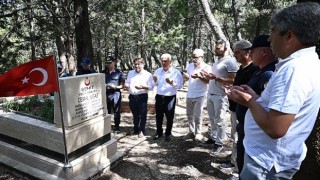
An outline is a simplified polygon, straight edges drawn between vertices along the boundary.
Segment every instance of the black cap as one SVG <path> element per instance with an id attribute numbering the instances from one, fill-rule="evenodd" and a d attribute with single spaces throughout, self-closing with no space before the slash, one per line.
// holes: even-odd
<path id="1" fill-rule="evenodd" d="M 243 50 L 249 50 L 259 47 L 270 47 L 270 42 L 268 42 L 268 38 L 271 36 L 267 35 L 257 35 L 259 36 L 255 36 L 252 42 L 252 46 L 248 48 L 244 48 Z"/>
<path id="2" fill-rule="evenodd" d="M 106 63 L 111 63 L 112 61 L 116 61 L 114 57 L 112 56 L 108 56 L 106 60 Z"/>

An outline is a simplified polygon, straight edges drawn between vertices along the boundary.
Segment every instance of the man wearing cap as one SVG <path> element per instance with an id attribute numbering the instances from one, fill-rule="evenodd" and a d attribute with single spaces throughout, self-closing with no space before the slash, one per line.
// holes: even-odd
<path id="1" fill-rule="evenodd" d="M 201 116 L 204 102 L 208 87 L 208 80 L 201 75 L 201 71 L 210 71 L 210 66 L 204 62 L 204 51 L 201 49 L 195 49 L 192 54 L 192 63 L 189 64 L 187 68 L 187 73 L 183 75 L 188 79 L 188 89 L 186 97 L 186 112 L 188 120 L 189 126 L 189 133 L 183 138 L 186 140 L 190 139 L 194 139 L 197 141 L 203 141 L 202 128 L 202 121 Z"/>
<path id="2" fill-rule="evenodd" d="M 155 136 L 153 138 L 155 141 L 163 136 L 163 127 L 162 129 L 164 114 L 166 117 L 167 123 L 165 133 L 165 141 L 171 141 L 171 133 L 175 111 L 177 89 L 182 88 L 183 82 L 183 78 L 179 70 L 176 69 L 171 66 L 171 54 L 163 54 L 161 57 L 162 67 L 157 69 L 154 74 L 153 78 L 154 82 L 157 87 L 157 93 L 155 98 L 156 120 L 157 131 Z"/>
<path id="3" fill-rule="evenodd" d="M 81 62 L 81 66 L 79 70 L 76 73 L 76 75 L 83 75 L 88 74 L 95 73 L 97 72 L 90 67 L 91 65 L 91 59 L 88 57 L 83 57 Z"/>
<path id="4" fill-rule="evenodd" d="M 245 149 L 244 166 L 240 175 L 241 179 L 292 179 L 294 175 L 299 169 L 302 162 L 306 158 L 307 149 L 305 142 L 313 129 L 318 113 L 320 105 L 320 78 L 320 61 L 315 46 L 320 40 L 320 4 L 315 2 L 309 2 L 305 3 L 299 3 L 285 8 L 272 16 L 269 22 L 271 33 L 269 40 L 272 51 L 279 59 L 274 72 L 266 87 L 259 97 L 249 86 L 234 87 L 230 89 L 228 96 L 235 101 L 248 107 L 245 117 L 245 125 L 244 123 L 245 137 L 243 142 Z"/>
<path id="5" fill-rule="evenodd" d="M 105 63 L 106 63 L 106 69 L 101 72 L 105 74 L 106 95 L 107 99 L 107 104 L 108 114 L 114 113 L 114 127 L 113 132 L 116 134 L 120 133 L 120 126 L 119 128 L 121 116 L 120 112 L 121 108 L 121 93 L 120 88 L 121 90 L 125 81 L 123 77 L 123 72 L 122 72 L 118 69 L 116 69 L 116 59 L 112 56 L 108 56 Z"/>
<path id="6" fill-rule="evenodd" d="M 272 74 L 275 69 L 275 65 L 277 61 L 270 48 L 270 44 L 268 41 L 269 35 L 259 35 L 254 38 L 252 42 L 252 46 L 248 48 L 244 48 L 244 50 L 250 51 L 252 62 L 260 69 L 255 72 L 250 80 L 247 84 L 250 87 L 254 90 L 256 94 L 261 95 L 261 94 L 269 80 Z M 237 160 L 238 172 L 241 172 L 243 167 L 244 154 L 245 152 L 243 145 L 244 133 L 244 124 L 245 114 L 247 110 L 247 107 L 239 104 L 237 104 L 236 109 L 236 114 L 238 122 L 237 129 L 238 140 L 237 145 Z M 234 85 L 240 85 L 239 83 Z"/>
<path id="7" fill-rule="evenodd" d="M 228 50 L 227 46 L 226 41 L 221 39 L 215 42 L 215 54 L 219 59 L 215 62 L 214 62 L 212 66 L 212 70 L 208 72 L 202 71 L 203 75 L 207 78 L 210 79 L 207 100 L 207 109 L 209 117 L 211 124 L 211 132 L 210 137 L 214 143 L 213 149 L 211 150 L 211 154 L 217 154 L 223 149 L 223 145 L 226 138 L 226 129 L 225 120 L 227 112 L 229 105 L 228 98 L 225 91 L 224 84 L 233 84 L 236 73 L 239 68 L 237 63 L 235 59 L 228 55 Z"/>

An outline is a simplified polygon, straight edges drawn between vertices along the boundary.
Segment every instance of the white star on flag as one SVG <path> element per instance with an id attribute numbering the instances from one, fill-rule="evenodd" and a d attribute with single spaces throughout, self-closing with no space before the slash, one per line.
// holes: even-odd
<path id="1" fill-rule="evenodd" d="M 23 77 L 25 78 L 21 80 L 22 82 L 22 84 L 28 83 L 29 78 L 25 77 Z"/>

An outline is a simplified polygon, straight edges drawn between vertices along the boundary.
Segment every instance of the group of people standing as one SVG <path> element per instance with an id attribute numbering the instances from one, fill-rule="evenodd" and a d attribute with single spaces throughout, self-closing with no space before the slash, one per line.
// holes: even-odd
<path id="1" fill-rule="evenodd" d="M 170 141 L 175 109 L 177 90 L 182 87 L 184 78 L 188 80 L 188 89 L 186 97 L 186 110 L 189 126 L 189 132 L 183 139 L 193 139 L 200 142 L 214 145 L 210 153 L 214 155 L 220 153 L 224 146 L 226 138 L 226 128 L 225 121 L 228 110 L 231 114 L 231 137 L 234 143 L 231 158 L 231 162 L 224 167 L 238 166 L 241 179 L 291 179 L 298 170 L 306 154 L 306 147 L 304 142 L 312 131 L 320 105 L 320 62 L 314 46 L 320 41 L 320 5 L 316 3 L 300 3 L 283 9 L 270 19 L 271 35 L 260 35 L 255 37 L 251 43 L 245 40 L 241 40 L 233 44 L 234 58 L 229 55 L 227 42 L 223 40 L 215 41 L 215 55 L 219 58 L 210 66 L 204 62 L 204 51 L 200 49 L 195 49 L 192 54 L 192 62 L 188 65 L 186 73 L 182 73 L 171 66 L 171 54 L 163 54 L 161 58 L 162 66 L 152 74 L 144 69 L 144 61 L 141 57 L 134 59 L 134 70 L 129 71 L 126 79 L 123 78 L 123 73 L 116 68 L 116 60 L 112 57 L 108 57 L 105 70 L 108 113 L 114 112 L 114 133 L 120 132 L 120 110 L 121 94 L 120 89 L 124 88 L 129 90 L 129 104 L 133 117 L 133 129 L 128 134 L 136 134 L 140 138 L 145 137 L 145 127 L 147 116 L 147 110 L 148 92 L 156 87 L 155 107 L 157 129 L 153 139 L 157 140 L 163 137 L 165 141 Z M 209 138 L 203 137 L 201 114 L 206 99 L 207 109 L 211 125 Z M 162 128 L 164 115 L 167 121 L 165 133 Z"/>

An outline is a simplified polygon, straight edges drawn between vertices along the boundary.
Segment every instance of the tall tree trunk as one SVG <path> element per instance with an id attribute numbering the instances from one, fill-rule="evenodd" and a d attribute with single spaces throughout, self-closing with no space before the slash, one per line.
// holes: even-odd
<path id="1" fill-rule="evenodd" d="M 145 23 L 145 15 L 144 0 L 141 0 L 142 6 L 143 6 L 141 10 L 141 32 L 140 37 L 141 35 L 140 42 L 140 53 L 141 57 L 145 59 L 146 66 L 147 64 L 146 53 L 144 48 L 146 32 Z"/>
<path id="2" fill-rule="evenodd" d="M 240 31 L 240 25 L 239 14 L 238 5 L 236 0 L 232 0 L 232 12 L 234 21 L 234 25 L 236 37 L 237 41 L 238 40 L 242 39 Z"/>
<path id="3" fill-rule="evenodd" d="M 259 7 L 258 8 L 257 7 L 259 14 L 256 19 L 256 30 L 255 35 L 260 35 L 261 31 L 261 12 L 263 8 L 264 0 L 261 0 L 260 3 Z"/>
<path id="4" fill-rule="evenodd" d="M 220 25 L 217 20 L 216 20 L 212 14 L 208 1 L 209 0 L 199 0 L 200 3 L 203 10 L 205 16 L 211 29 L 212 29 L 214 35 L 216 39 L 222 39 L 227 40 L 227 39 L 222 30 Z"/>
<path id="5" fill-rule="evenodd" d="M 77 63 L 80 64 L 83 57 L 87 57 L 91 58 L 92 62 L 92 65 L 95 65 L 94 55 L 93 51 L 92 42 L 92 38 L 90 28 L 89 20 L 88 5 L 88 1 L 86 0 L 74 0 L 74 6 L 76 14 L 75 29 L 76 42 L 77 52 Z"/>
<path id="6" fill-rule="evenodd" d="M 32 60 L 36 60 L 36 53 L 35 38 L 34 21 L 34 14 L 32 4 L 29 0 L 27 4 L 28 7 L 30 11 L 29 16 L 29 32 L 30 42 L 31 54 L 31 58 Z"/>

